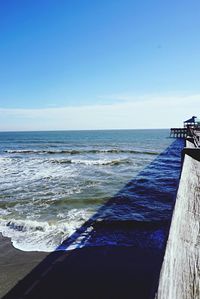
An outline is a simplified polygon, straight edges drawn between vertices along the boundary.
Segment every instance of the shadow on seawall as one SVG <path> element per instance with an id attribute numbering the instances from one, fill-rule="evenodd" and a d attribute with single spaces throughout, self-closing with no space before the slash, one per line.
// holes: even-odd
<path id="1" fill-rule="evenodd" d="M 181 167 L 181 151 L 184 145 L 183 140 L 177 139 L 161 154 L 134 178 L 130 181 L 113 197 L 105 204 L 87 221 L 59 246 L 56 251 L 50 254 L 6 295 L 3 299 L 20 298 L 97 298 L 102 299 L 109 298 L 154 298 L 165 248 L 170 222 L 178 185 Z"/>

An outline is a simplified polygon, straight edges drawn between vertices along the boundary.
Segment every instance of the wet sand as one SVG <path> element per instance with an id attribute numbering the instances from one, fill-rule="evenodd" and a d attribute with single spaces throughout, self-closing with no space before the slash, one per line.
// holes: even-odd
<path id="1" fill-rule="evenodd" d="M 16 285 L 19 280 L 21 280 L 50 253 L 40 252 L 26 252 L 18 250 L 13 247 L 9 238 L 5 238 L 0 233 L 0 291 L 0 299 L 6 294 Z"/>

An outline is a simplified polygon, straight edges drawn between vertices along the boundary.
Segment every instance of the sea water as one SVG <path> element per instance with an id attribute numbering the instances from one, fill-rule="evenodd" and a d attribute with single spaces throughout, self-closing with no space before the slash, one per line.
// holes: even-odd
<path id="1" fill-rule="evenodd" d="M 124 221 L 145 223 L 155 221 L 163 221 L 170 218 L 180 169 L 180 150 L 183 146 L 183 142 L 176 143 L 175 150 L 172 144 L 174 140 L 169 138 L 169 130 L 108 130 L 104 131 L 62 131 L 40 132 L 0 132 L 0 232 L 5 236 L 10 238 L 14 247 L 26 251 L 51 251 L 63 249 L 62 245 L 91 219 L 96 222 L 105 221 L 115 223 L 120 223 Z M 110 236 L 106 238 L 106 231 L 104 237 L 97 238 L 93 236 L 93 242 L 88 242 L 89 246 L 109 244 Z M 131 245 L 130 239 L 120 238 L 122 245 Z M 87 226 L 87 234 L 94 234 L 94 227 Z"/>

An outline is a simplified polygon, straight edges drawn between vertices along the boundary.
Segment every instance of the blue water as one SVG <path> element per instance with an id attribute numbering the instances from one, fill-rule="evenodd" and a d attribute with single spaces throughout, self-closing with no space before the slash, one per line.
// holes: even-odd
<path id="1" fill-rule="evenodd" d="M 170 139 L 168 130 L 115 130 L 113 131 L 77 131 L 43 132 L 18 132 L 0 133 L 0 230 L 4 236 L 10 237 L 14 246 L 22 250 L 54 251 L 56 248 L 65 249 L 83 246 L 90 246 L 111 244 L 120 245 L 132 245 L 136 240 L 130 229 L 128 234 L 123 233 L 123 227 L 136 227 L 135 233 L 140 235 L 140 242 L 150 242 L 145 233 L 152 229 L 152 234 L 149 234 L 152 246 L 161 242 L 163 232 L 160 225 L 170 220 L 180 173 L 180 153 L 183 146 L 183 141 Z"/>

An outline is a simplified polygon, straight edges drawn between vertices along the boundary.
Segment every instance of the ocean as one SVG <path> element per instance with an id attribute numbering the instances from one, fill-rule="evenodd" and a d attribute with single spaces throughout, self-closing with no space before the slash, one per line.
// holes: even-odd
<path id="1" fill-rule="evenodd" d="M 83 246 L 96 246 L 109 244 L 126 246 L 133 245 L 136 240 L 131 234 L 131 228 L 126 235 L 121 230 L 124 226 L 137 228 L 140 242 L 146 243 L 145 232 L 153 228 L 153 232 L 150 236 L 152 246 L 161 246 L 163 241 L 160 225 L 170 221 L 176 193 L 181 167 L 181 150 L 183 146 L 183 141 L 169 138 L 169 130 L 107 130 L 103 131 L 62 131 L 40 132 L 0 132 L 0 231 L 3 236 L 10 238 L 14 247 L 24 251 L 41 251 L 50 252 L 56 250 L 66 250 Z M 143 231 L 139 231 L 142 225 Z M 113 232 L 117 229 L 117 235 Z"/>

